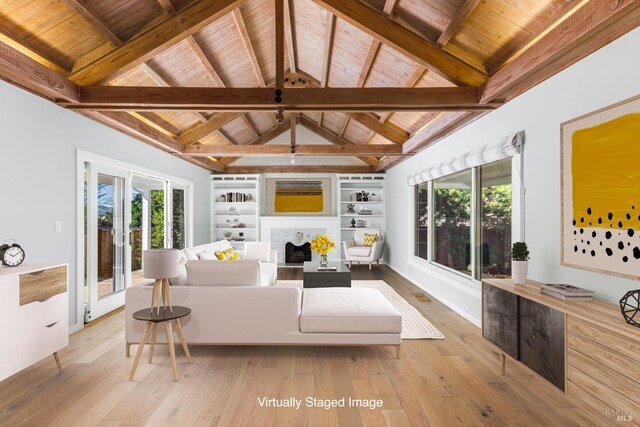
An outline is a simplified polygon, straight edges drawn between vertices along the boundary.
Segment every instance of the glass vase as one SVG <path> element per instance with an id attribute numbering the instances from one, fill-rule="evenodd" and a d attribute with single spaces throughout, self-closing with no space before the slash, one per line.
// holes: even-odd
<path id="1" fill-rule="evenodd" d="M 328 255 L 326 254 L 320 254 L 320 266 L 325 267 L 328 265 Z"/>

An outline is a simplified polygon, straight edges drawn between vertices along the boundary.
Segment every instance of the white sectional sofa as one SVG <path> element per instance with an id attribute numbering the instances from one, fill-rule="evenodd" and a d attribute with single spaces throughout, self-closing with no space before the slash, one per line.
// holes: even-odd
<path id="1" fill-rule="evenodd" d="M 191 315 L 181 321 L 188 344 L 219 345 L 386 345 L 399 346 L 401 342 L 402 317 L 385 297 L 377 289 L 355 288 L 319 288 L 303 290 L 297 287 L 228 285 L 224 286 L 184 286 L 171 288 L 173 305 L 187 306 L 192 310 Z M 151 286 L 136 285 L 126 290 L 126 329 L 127 357 L 131 344 L 137 344 L 143 335 L 144 323 L 132 319 L 133 312 L 150 306 Z M 158 328 L 157 343 L 167 343 L 163 328 Z"/>
<path id="2" fill-rule="evenodd" d="M 188 344 L 220 345 L 397 345 L 398 356 L 401 339 L 402 317 L 378 290 L 359 288 L 329 288 L 303 289 L 296 287 L 272 286 L 277 278 L 277 259 L 269 243 L 248 243 L 239 261 L 221 261 L 208 259 L 211 252 L 231 247 L 228 242 L 222 241 L 183 250 L 180 277 L 171 279 L 172 303 L 192 309 L 191 315 L 181 321 Z M 127 288 L 125 301 L 127 357 L 131 344 L 140 343 L 145 323 L 133 320 L 132 315 L 135 311 L 151 306 L 152 281 Z M 166 335 L 162 327 L 158 329 L 157 343 L 167 343 Z"/>
<path id="3" fill-rule="evenodd" d="M 204 264 L 214 264 L 213 270 L 219 269 L 211 275 L 211 280 L 216 281 L 209 284 L 224 284 L 225 280 L 232 277 L 236 274 L 241 273 L 245 266 L 245 262 L 231 261 L 218 261 L 214 259 L 214 255 L 215 251 L 222 251 L 231 248 L 231 244 L 225 240 L 215 242 L 184 249 L 181 251 L 180 266 L 180 273 L 179 277 L 170 279 L 172 286 L 184 286 L 189 284 L 186 269 L 186 264 L 189 260 Z M 277 280 L 277 252 L 271 249 L 270 242 L 246 242 L 244 250 L 237 251 L 242 261 L 254 261 L 259 262 L 260 269 L 258 275 L 252 285 L 261 286 L 269 286 L 274 284 Z"/>

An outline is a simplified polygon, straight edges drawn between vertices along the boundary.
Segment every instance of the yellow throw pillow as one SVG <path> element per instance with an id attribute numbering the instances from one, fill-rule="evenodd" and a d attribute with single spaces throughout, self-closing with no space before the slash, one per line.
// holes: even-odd
<path id="1" fill-rule="evenodd" d="M 216 250 L 215 255 L 218 260 L 225 260 L 232 261 L 239 260 L 240 258 L 239 254 L 232 248 L 228 249 L 223 251 L 217 251 Z"/>
<path id="2" fill-rule="evenodd" d="M 364 233 L 364 245 L 367 246 L 372 247 L 374 243 L 377 239 L 377 234 L 372 234 Z"/>

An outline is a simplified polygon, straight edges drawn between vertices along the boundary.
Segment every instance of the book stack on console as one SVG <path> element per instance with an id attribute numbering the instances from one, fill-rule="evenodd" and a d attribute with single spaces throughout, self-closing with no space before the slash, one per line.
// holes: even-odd
<path id="1" fill-rule="evenodd" d="M 337 267 L 333 266 L 319 266 L 318 269 L 319 272 L 326 271 L 337 271 Z"/>
<path id="2" fill-rule="evenodd" d="M 566 284 L 541 284 L 540 287 L 541 293 L 566 301 L 592 301 L 593 299 L 594 292 L 589 290 Z"/>

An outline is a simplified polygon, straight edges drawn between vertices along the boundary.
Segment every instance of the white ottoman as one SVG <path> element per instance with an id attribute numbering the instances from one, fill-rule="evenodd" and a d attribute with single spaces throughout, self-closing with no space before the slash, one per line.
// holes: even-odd
<path id="1" fill-rule="evenodd" d="M 311 288 L 304 290 L 300 322 L 300 330 L 304 333 L 335 333 L 386 334 L 393 333 L 400 334 L 402 329 L 402 316 L 384 296 L 379 290 L 364 288 Z"/>

